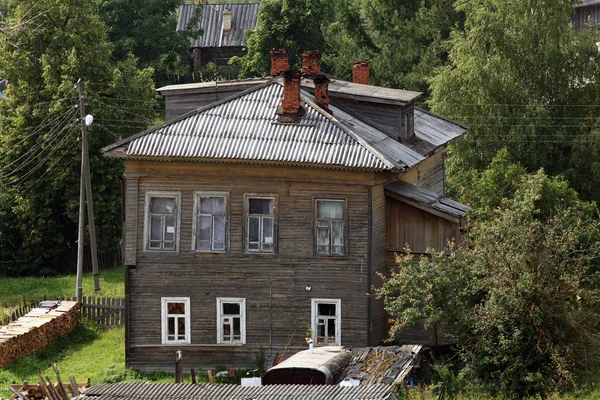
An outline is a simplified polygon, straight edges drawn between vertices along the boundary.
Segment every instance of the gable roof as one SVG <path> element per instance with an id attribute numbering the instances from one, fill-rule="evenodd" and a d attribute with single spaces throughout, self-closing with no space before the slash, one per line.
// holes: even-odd
<path id="1" fill-rule="evenodd" d="M 393 390 L 391 386 L 380 384 L 357 386 L 311 385 L 279 385 L 257 386 L 243 386 L 231 384 L 167 384 L 145 383 L 111 383 L 94 386 L 86 390 L 80 400 L 249 400 L 271 400 L 275 399 L 298 400 L 394 400 Z"/>
<path id="2" fill-rule="evenodd" d="M 285 164 L 334 168 L 373 170 L 400 170 L 408 168 L 423 160 L 423 156 L 373 127 L 332 106 L 333 117 L 315 104 L 311 95 L 302 90 L 301 95 L 305 113 L 296 123 L 283 123 L 278 120 L 277 109 L 283 96 L 283 87 L 280 79 L 273 79 L 263 84 L 247 90 L 237 95 L 198 109 L 173 120 L 120 141 L 103 149 L 106 155 L 128 158 L 149 159 Z"/>
<path id="3" fill-rule="evenodd" d="M 258 3 L 252 3 L 250 4 L 216 4 L 196 5 L 190 4 L 180 6 L 177 28 L 177 31 L 186 30 L 189 22 L 197 11 L 201 13 L 198 23 L 198 27 L 204 30 L 202 37 L 190 39 L 191 48 L 204 47 L 236 47 L 243 46 L 245 39 L 245 31 L 252 29 L 257 26 Z M 225 36 L 223 33 L 223 12 L 227 10 L 231 12 L 231 29 Z"/>

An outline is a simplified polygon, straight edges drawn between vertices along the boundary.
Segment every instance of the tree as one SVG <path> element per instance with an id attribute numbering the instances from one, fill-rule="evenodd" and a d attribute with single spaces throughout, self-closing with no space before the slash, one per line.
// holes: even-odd
<path id="1" fill-rule="evenodd" d="M 202 32 L 187 30 L 176 32 L 178 7 L 184 4 L 184 0 L 100 0 L 100 16 L 109 28 L 109 39 L 114 45 L 114 58 L 121 61 L 126 59 L 129 53 L 138 58 L 141 67 L 152 67 L 155 71 L 156 83 L 166 82 L 167 75 L 181 70 L 180 61 L 181 57 L 190 56 L 189 49 L 190 49 L 189 38 L 196 36 Z"/>
<path id="2" fill-rule="evenodd" d="M 477 175 L 471 192 L 477 217 L 470 228 L 470 246 L 452 249 L 451 253 L 433 253 L 418 260 L 409 255 L 396 258 L 399 266 L 383 282 L 376 294 L 384 300 L 386 310 L 392 315 L 391 336 L 424 318 L 428 325 L 440 324 L 444 332 L 454 340 L 462 362 L 462 374 L 478 381 L 481 386 L 494 394 L 501 393 L 510 397 L 535 394 L 574 386 L 584 350 L 594 348 L 600 344 L 597 328 L 600 318 L 600 295 L 596 278 L 600 259 L 600 225 L 595 204 L 583 202 L 564 180 L 549 177 L 542 171 L 516 176 L 521 167 L 510 164 L 505 154 L 499 156 L 490 169 Z M 507 188 L 501 200 L 492 189 Z M 504 174 L 507 167 L 511 172 Z"/>
<path id="3" fill-rule="evenodd" d="M 457 10 L 465 15 L 464 31 L 454 29 L 450 43 L 449 64 L 441 68 L 431 81 L 432 109 L 436 112 L 469 125 L 468 133 L 456 145 L 454 162 L 457 169 L 485 168 L 500 148 L 507 147 L 511 155 L 531 172 L 541 168 L 551 175 L 563 174 L 585 199 L 600 199 L 597 189 L 600 177 L 596 156 L 599 152 L 597 135 L 590 135 L 598 114 L 596 85 L 600 55 L 595 44 L 597 39 L 591 31 L 575 32 L 569 24 L 573 1 L 559 1 L 549 2 L 522 0 L 511 1 L 495 0 L 461 0 L 456 3 Z"/>
<path id="4" fill-rule="evenodd" d="M 319 50 L 324 53 L 328 49 L 323 35 L 327 25 L 332 21 L 333 13 L 333 3 L 329 0 L 263 0 L 260 5 L 258 13 L 258 25 L 254 30 L 247 32 L 246 37 L 247 55 L 231 61 L 241 66 L 240 77 L 266 76 L 270 69 L 269 51 L 274 48 L 287 48 L 289 55 L 290 67 L 297 67 L 301 65 L 301 55 L 303 51 Z"/>
<path id="5" fill-rule="evenodd" d="M 6 98 L 0 101 L 0 185 L 3 189 L 0 207 L 0 261 L 9 262 L 5 271 L 12 273 L 52 273 L 54 265 L 76 244 L 79 194 L 80 134 L 79 111 L 75 107 L 78 101 L 76 82 L 81 78 L 86 85 L 87 112 L 93 114 L 96 120 L 89 128 L 89 145 L 99 250 L 111 250 L 120 244 L 120 201 L 119 178 L 122 168 L 121 163 L 101 156 L 99 148 L 147 127 L 154 117 L 155 96 L 151 70 L 138 70 L 135 59 L 129 58 L 118 64 L 111 63 L 112 45 L 108 42 L 106 27 L 99 18 L 95 1 L 57 0 L 8 0 L 6 17 L 2 25 L 23 27 L 0 39 L 0 75 L 10 80 Z"/>

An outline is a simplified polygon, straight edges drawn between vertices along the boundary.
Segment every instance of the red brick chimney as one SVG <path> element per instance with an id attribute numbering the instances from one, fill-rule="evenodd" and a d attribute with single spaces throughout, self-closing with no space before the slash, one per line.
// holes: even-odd
<path id="1" fill-rule="evenodd" d="M 321 74 L 313 79 L 315 87 L 314 95 L 316 104 L 327 112 L 331 114 L 331 112 L 329 109 L 329 105 L 330 101 L 328 93 L 328 86 L 329 80 L 327 76 Z"/>
<path id="2" fill-rule="evenodd" d="M 272 49 L 269 53 L 271 57 L 271 75 L 276 76 L 280 75 L 289 69 L 288 58 L 288 53 L 286 49 Z"/>
<path id="3" fill-rule="evenodd" d="M 319 63 L 320 51 L 309 51 L 302 54 L 302 74 L 306 77 L 317 77 L 320 73 L 320 67 Z"/>
<path id="4" fill-rule="evenodd" d="M 288 70 L 283 73 L 284 79 L 283 99 L 281 105 L 281 111 L 285 114 L 298 114 L 300 107 L 300 81 L 301 75 L 299 71 L 295 70 Z"/>
<path id="5" fill-rule="evenodd" d="M 352 82 L 362 84 L 369 85 L 369 78 L 370 60 L 362 60 L 364 61 L 359 61 L 354 64 L 352 70 Z"/>

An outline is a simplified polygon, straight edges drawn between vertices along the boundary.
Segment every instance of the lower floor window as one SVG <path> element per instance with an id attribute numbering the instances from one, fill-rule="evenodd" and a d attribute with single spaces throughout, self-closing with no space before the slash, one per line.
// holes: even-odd
<path id="1" fill-rule="evenodd" d="M 217 305 L 218 325 L 217 340 L 218 343 L 242 344 L 246 342 L 245 333 L 245 299 L 241 298 L 217 298 Z"/>
<path id="2" fill-rule="evenodd" d="M 312 327 L 315 344 L 319 346 L 332 345 L 341 346 L 341 299 L 312 299 L 311 303 Z"/>
<path id="3" fill-rule="evenodd" d="M 164 297 L 161 299 L 162 321 L 162 344 L 187 344 L 191 343 L 190 334 L 190 301 L 189 297 L 174 298 L 170 297 Z"/>

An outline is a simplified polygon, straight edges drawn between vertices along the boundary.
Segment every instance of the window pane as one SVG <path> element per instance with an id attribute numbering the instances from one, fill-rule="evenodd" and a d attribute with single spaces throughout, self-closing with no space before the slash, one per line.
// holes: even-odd
<path id="1" fill-rule="evenodd" d="M 331 236 L 332 245 L 338 246 L 342 246 L 343 244 L 343 222 L 339 221 L 332 221 L 332 238 Z"/>
<path id="2" fill-rule="evenodd" d="M 201 198 L 201 202 L 200 213 L 204 214 L 223 215 L 224 213 L 225 197 L 208 197 L 206 198 Z"/>
<path id="3" fill-rule="evenodd" d="M 226 315 L 239 315 L 240 313 L 240 304 L 238 303 L 224 303 L 222 304 L 223 310 L 223 314 Z"/>
<path id="4" fill-rule="evenodd" d="M 160 216 L 151 216 L 150 225 L 151 223 L 150 232 L 150 240 L 162 240 L 162 217 Z"/>
<path id="5" fill-rule="evenodd" d="M 329 231 L 328 227 L 323 228 L 318 226 L 317 231 L 317 245 L 319 246 L 323 246 L 327 247 L 325 252 L 328 252 L 329 238 Z"/>
<path id="6" fill-rule="evenodd" d="M 163 248 L 166 249 L 174 249 L 175 247 L 174 243 L 172 242 L 164 242 Z"/>
<path id="7" fill-rule="evenodd" d="M 169 216 L 165 216 L 165 240 L 172 241 L 175 239 L 175 217 Z"/>
<path id="8" fill-rule="evenodd" d="M 249 217 L 249 242 L 259 242 L 259 231 L 260 219 L 257 217 Z"/>
<path id="9" fill-rule="evenodd" d="M 233 331 L 234 339 L 241 339 L 241 318 L 233 318 Z"/>
<path id="10" fill-rule="evenodd" d="M 213 250 L 225 250 L 225 243 L 223 242 L 213 242 Z"/>
<path id="11" fill-rule="evenodd" d="M 224 242 L 225 240 L 225 217 L 223 216 L 215 216 L 213 220 L 213 230 L 214 228 L 213 236 L 213 240 L 217 242 Z"/>
<path id="12" fill-rule="evenodd" d="M 262 244 L 261 246 L 261 250 L 264 252 L 274 252 L 274 246 L 271 244 Z"/>
<path id="13" fill-rule="evenodd" d="M 327 333 L 329 337 L 333 337 L 335 340 L 336 328 L 336 323 L 335 319 L 331 318 L 332 319 L 328 319 L 327 324 Z"/>
<path id="14" fill-rule="evenodd" d="M 224 318 L 223 321 L 222 331 L 223 335 L 223 340 L 226 341 L 230 341 L 231 339 L 231 329 L 230 322 L 229 318 Z"/>
<path id="15" fill-rule="evenodd" d="M 250 251 L 251 250 L 258 250 L 259 248 L 259 244 L 257 243 L 249 243 L 248 247 Z"/>
<path id="16" fill-rule="evenodd" d="M 320 303 L 318 305 L 318 315 L 323 316 L 335 316 L 336 314 L 336 305 L 334 304 Z"/>
<path id="17" fill-rule="evenodd" d="M 149 243 L 149 247 L 153 249 L 160 249 L 161 247 L 161 241 L 150 241 Z"/>
<path id="18" fill-rule="evenodd" d="M 199 240 L 203 240 L 202 241 L 206 240 L 210 240 L 211 236 L 211 223 L 212 217 L 210 216 L 200 216 L 198 226 L 199 224 L 198 232 Z"/>
<path id="19" fill-rule="evenodd" d="M 185 340 L 185 318 L 178 318 L 178 340 Z"/>
<path id="20" fill-rule="evenodd" d="M 274 243 L 273 226 L 273 218 L 270 218 L 267 217 L 263 218 L 263 227 L 262 231 L 263 235 L 263 242 L 269 244 L 270 244 Z"/>
<path id="21" fill-rule="evenodd" d="M 175 329 L 175 318 L 173 317 L 169 317 L 168 320 L 168 335 L 172 338 L 170 339 L 174 339 Z"/>
<path id="22" fill-rule="evenodd" d="M 185 314 L 185 303 L 181 303 L 169 302 L 167 308 L 168 306 L 168 314 L 177 314 L 181 315 Z"/>
<path id="23" fill-rule="evenodd" d="M 175 208 L 175 198 L 150 197 L 150 211 L 154 213 L 173 213 Z"/>
<path id="24" fill-rule="evenodd" d="M 318 209 L 317 214 L 317 218 L 339 219 L 343 219 L 343 202 L 341 201 L 317 200 L 317 207 Z"/>
<path id="25" fill-rule="evenodd" d="M 273 214 L 273 199 L 249 199 L 249 214 L 266 214 L 268 215 Z"/>

